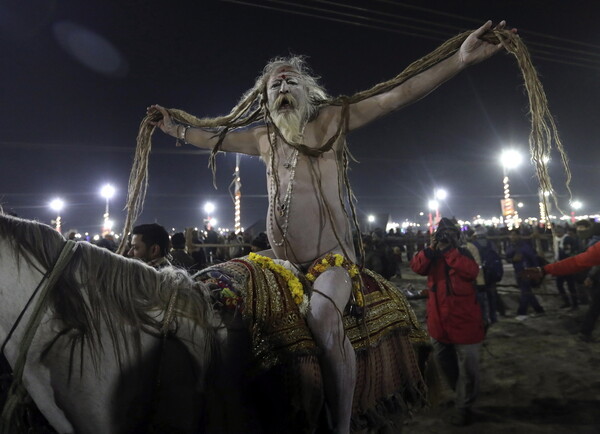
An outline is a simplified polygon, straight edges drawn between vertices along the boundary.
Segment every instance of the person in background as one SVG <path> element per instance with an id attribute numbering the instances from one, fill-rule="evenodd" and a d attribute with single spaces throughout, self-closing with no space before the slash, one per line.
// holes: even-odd
<path id="1" fill-rule="evenodd" d="M 487 237 L 487 231 L 485 227 L 481 225 L 475 225 L 471 241 L 478 249 L 481 259 L 482 271 L 484 283 L 484 289 L 487 296 L 488 306 L 488 313 L 491 325 L 497 321 L 497 313 L 504 317 L 506 314 L 506 308 L 497 290 L 497 283 L 502 279 L 503 271 L 502 260 L 493 243 Z"/>
<path id="2" fill-rule="evenodd" d="M 135 226 L 132 231 L 131 247 L 128 253 L 128 257 L 136 258 L 157 269 L 172 265 L 168 259 L 169 249 L 169 236 L 164 227 L 155 223 Z"/>
<path id="3" fill-rule="evenodd" d="M 187 253 L 186 246 L 186 241 L 184 233 L 179 232 L 172 235 L 171 240 L 171 244 L 172 248 L 170 254 L 172 258 L 171 262 L 173 266 L 179 267 L 187 270 L 188 271 L 192 270 L 195 263 L 195 261 L 193 257 Z"/>
<path id="4" fill-rule="evenodd" d="M 474 282 L 479 272 L 479 267 L 467 249 L 459 247 L 460 231 L 450 219 L 442 218 L 429 246 L 416 254 L 410 264 L 413 271 L 421 275 L 426 275 L 429 294 L 427 305 L 427 325 L 437 359 L 451 387 L 456 393 L 455 405 L 456 409 L 450 421 L 454 425 L 461 426 L 469 424 L 471 420 L 471 408 L 479 392 L 480 373 L 479 368 L 479 355 L 482 342 L 485 336 L 481 310 L 477 300 Z"/>
<path id="5" fill-rule="evenodd" d="M 525 269 L 531 267 L 536 267 L 539 265 L 536 253 L 531 245 L 525 240 L 523 240 L 518 229 L 512 229 L 509 233 L 509 242 L 506 249 L 506 260 L 513 265 L 517 282 L 520 292 L 520 298 L 516 319 L 520 321 L 527 319 L 527 312 L 529 305 L 533 308 L 537 314 L 542 314 L 545 312 L 533 292 L 531 281 L 521 276 L 521 272 Z"/>
<path id="6" fill-rule="evenodd" d="M 554 228 L 554 245 L 553 243 L 555 261 L 559 261 L 575 255 L 577 252 L 577 240 L 567 234 L 564 227 L 557 225 Z M 578 299 L 575 279 L 575 275 L 556 276 L 556 283 L 557 289 L 563 300 L 563 304 L 560 308 L 570 308 L 575 311 L 578 307 Z M 566 282 L 570 297 L 567 294 L 564 287 Z"/>
<path id="7" fill-rule="evenodd" d="M 266 233 L 262 232 L 261 232 L 252 240 L 251 245 L 251 252 L 259 252 L 270 249 L 270 245 Z"/>
<path id="8" fill-rule="evenodd" d="M 590 290 L 591 302 L 581 327 L 579 337 L 584 341 L 591 342 L 593 330 L 600 314 L 600 243 L 595 242 L 584 252 L 544 266 L 530 267 L 523 270 L 521 274 L 521 278 L 539 282 L 546 274 L 557 276 L 571 275 L 576 273 L 585 272 L 587 273 L 583 284 Z"/>

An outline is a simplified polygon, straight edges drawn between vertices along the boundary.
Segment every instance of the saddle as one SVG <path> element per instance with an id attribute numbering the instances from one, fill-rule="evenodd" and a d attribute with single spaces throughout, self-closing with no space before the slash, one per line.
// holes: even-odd
<path id="1" fill-rule="evenodd" d="M 322 407 L 322 381 L 319 365 L 319 351 L 313 340 L 309 329 L 282 276 L 244 257 L 211 267 L 196 275 L 196 279 L 208 284 L 227 327 L 232 327 L 235 322 L 242 323 L 250 341 L 250 358 L 246 372 L 247 380 L 253 383 L 252 389 L 269 390 L 270 402 L 285 402 L 283 421 L 287 420 L 286 427 L 295 426 L 294 432 L 310 432 L 319 421 L 308 414 Z M 373 428 L 387 420 L 395 420 L 399 423 L 417 409 L 427 405 L 427 387 L 422 376 L 431 350 L 426 331 L 422 328 L 404 295 L 390 282 L 372 271 L 364 270 L 362 276 L 365 302 L 362 316 L 358 317 L 345 311 L 343 319 L 345 331 L 356 352 L 357 364 L 357 382 L 354 395 L 352 424 L 354 432 Z M 274 389 L 279 389 L 281 400 L 273 397 Z M 311 293 L 308 286 L 304 291 Z M 271 418 L 274 412 L 271 404 Z"/>

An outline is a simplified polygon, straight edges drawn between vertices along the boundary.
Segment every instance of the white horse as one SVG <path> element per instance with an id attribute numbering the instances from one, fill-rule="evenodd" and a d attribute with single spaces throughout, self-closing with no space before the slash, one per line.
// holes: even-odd
<path id="1" fill-rule="evenodd" d="M 138 261 L 124 258 L 84 242 L 78 242 L 76 251 L 62 272 L 57 283 L 48 293 L 48 302 L 42 306 L 43 317 L 28 348 L 22 383 L 41 412 L 56 431 L 66 433 L 196 432 L 202 424 L 203 386 L 217 347 L 214 329 L 216 317 L 201 285 L 192 281 L 187 274 L 171 269 L 159 272 Z M 28 304 L 29 299 L 40 282 L 47 277 L 67 241 L 50 227 L 36 222 L 0 215 L 0 342 L 4 343 L 4 355 L 13 369 L 39 294 Z M 3 418 L 0 430 L 7 433 L 17 429 Z M 168 327 L 169 333 L 161 334 L 161 327 Z"/>

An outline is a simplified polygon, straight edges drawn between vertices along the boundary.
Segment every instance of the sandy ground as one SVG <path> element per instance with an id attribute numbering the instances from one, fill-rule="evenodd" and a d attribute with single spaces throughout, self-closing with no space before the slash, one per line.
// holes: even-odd
<path id="1" fill-rule="evenodd" d="M 404 432 L 412 434 L 429 433 L 520 433 L 600 433 L 600 331 L 594 331 L 597 342 L 587 343 L 582 341 L 576 336 L 587 307 L 585 305 L 572 312 L 559 308 L 562 301 L 557 295 L 554 280 L 548 280 L 536 291 L 540 302 L 547 312 L 545 316 L 530 317 L 524 321 L 514 319 L 518 302 L 518 289 L 509 287 L 500 287 L 502 297 L 507 307 L 507 317 L 502 318 L 489 329 L 481 354 L 481 390 L 479 398 L 474 407 L 472 424 L 465 427 L 454 427 L 447 422 L 453 410 L 453 393 L 444 383 L 438 401 L 428 410 L 422 411 L 406 424 Z M 426 288 L 425 278 L 414 274 L 404 262 L 401 280 L 393 279 L 399 287 L 410 285 L 417 289 Z M 425 299 L 410 301 L 420 319 L 424 321 Z M 514 284 L 513 268 L 506 265 L 502 285 Z"/>

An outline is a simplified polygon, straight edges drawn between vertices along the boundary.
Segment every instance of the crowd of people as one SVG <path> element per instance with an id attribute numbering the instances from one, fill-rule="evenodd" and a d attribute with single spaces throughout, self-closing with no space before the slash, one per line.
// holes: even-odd
<path id="1" fill-rule="evenodd" d="M 502 279 L 504 263 L 512 265 L 519 294 L 519 303 L 514 318 L 522 322 L 531 316 L 544 314 L 545 310 L 535 293 L 536 280 L 526 277 L 526 270 L 569 258 L 583 252 L 600 240 L 600 224 L 590 220 L 581 220 L 572 225 L 554 225 L 553 232 L 546 228 L 525 225 L 511 230 L 477 225 L 472 228 L 461 228 L 457 242 L 467 250 L 480 269 L 477 275 L 473 280 L 484 326 L 488 327 L 507 315 L 506 307 L 497 290 L 497 285 Z M 246 255 L 251 251 L 256 252 L 271 249 L 265 232 L 260 232 L 255 236 L 245 233 L 221 235 L 208 226 L 201 230 L 189 229 L 169 235 L 164 227 L 157 224 L 144 224 L 134 228 L 127 256 L 136 257 L 151 265 L 160 266 L 168 264 L 184 268 L 193 273 L 210 265 Z M 402 279 L 402 262 L 410 263 L 416 255 L 430 247 L 435 240 L 428 232 L 392 229 L 386 232 L 379 227 L 362 235 L 365 256 L 357 259 L 367 268 L 380 274 L 387 279 Z M 595 303 L 597 290 L 600 285 L 600 265 L 583 271 L 556 276 L 556 290 L 562 301 L 559 309 L 578 310 L 580 305 L 590 305 L 590 312 L 582 328 L 580 337 L 589 342 L 599 310 Z M 112 234 L 107 234 L 95 244 L 116 252 L 117 245 Z M 142 240 L 145 244 L 157 246 L 152 249 L 143 247 Z"/>
<path id="2" fill-rule="evenodd" d="M 545 274 L 556 275 L 557 294 L 563 298 L 561 309 L 577 310 L 579 305 L 586 303 L 586 289 L 590 289 L 591 303 L 580 330 L 579 338 L 590 343 L 593 329 L 600 313 L 600 289 L 597 284 L 600 271 L 600 244 L 596 244 L 600 233 L 600 223 L 582 219 L 572 227 L 555 226 L 552 238 L 540 236 L 539 228 L 524 227 L 508 230 L 508 237 L 489 241 L 485 228 L 478 226 L 463 232 L 453 220 L 442 218 L 428 245 L 409 260 L 412 271 L 427 276 L 428 293 L 426 322 L 436 357 L 449 385 L 456 393 L 455 401 L 456 411 L 450 422 L 460 426 L 470 424 L 472 406 L 478 394 L 480 373 L 479 368 L 480 347 L 485 337 L 485 328 L 497 321 L 497 314 L 506 315 L 506 310 L 495 286 L 502 278 L 503 273 L 500 251 L 506 263 L 512 264 L 520 295 L 515 320 L 526 321 L 529 306 L 533 309 L 535 315 L 542 315 L 546 312 L 533 291 Z M 547 263 L 545 247 L 553 245 L 553 263 Z M 563 286 L 566 282 L 569 289 L 568 296 Z"/>
<path id="3" fill-rule="evenodd" d="M 600 243 L 600 224 L 592 220 L 581 220 L 572 225 L 554 225 L 552 229 L 525 225 L 512 229 L 478 226 L 461 228 L 454 219 L 442 218 L 433 233 L 419 231 L 390 229 L 387 233 L 379 227 L 362 235 L 364 256 L 357 256 L 357 262 L 389 279 L 402 279 L 402 262 L 407 261 L 413 271 L 428 277 L 427 324 L 435 355 L 450 387 L 456 392 L 456 411 L 450 421 L 457 426 L 470 424 L 472 407 L 479 390 L 479 355 L 487 328 L 509 313 L 496 287 L 503 280 L 504 264 L 513 268 L 519 299 L 515 320 L 524 321 L 533 316 L 545 314 L 545 310 L 534 293 L 545 273 L 556 276 L 556 294 L 563 301 L 559 308 L 575 311 L 582 305 L 590 304 L 578 335 L 584 342 L 591 342 L 593 329 L 600 313 Z M 138 225 L 133 230 L 126 256 L 139 259 L 156 269 L 169 265 L 184 268 L 192 273 L 212 264 L 247 255 L 250 251 L 261 252 L 271 248 L 267 235 L 263 231 L 253 237 L 248 233 L 221 235 L 208 226 L 201 231 L 191 229 L 169 235 L 164 226 L 154 223 Z M 96 245 L 115 251 L 117 246 L 112 235 L 106 234 Z"/>
<path id="4" fill-rule="evenodd" d="M 128 247 L 125 252 L 125 256 L 139 259 L 148 264 L 157 268 L 169 265 L 183 268 L 192 273 L 199 271 L 211 265 L 227 261 L 231 259 L 244 256 L 251 252 L 263 251 L 271 248 L 265 232 L 260 232 L 255 236 L 247 232 L 236 233 L 232 232 L 226 235 L 219 233 L 209 226 L 205 226 L 202 231 L 195 228 L 188 228 L 183 232 L 168 233 L 165 227 L 155 223 L 151 224 L 142 224 L 134 227 L 128 241 Z M 98 246 L 116 253 L 118 246 L 113 233 L 106 233 L 98 241 L 91 241 Z M 69 232 L 66 237 L 74 239 L 75 232 Z"/>

